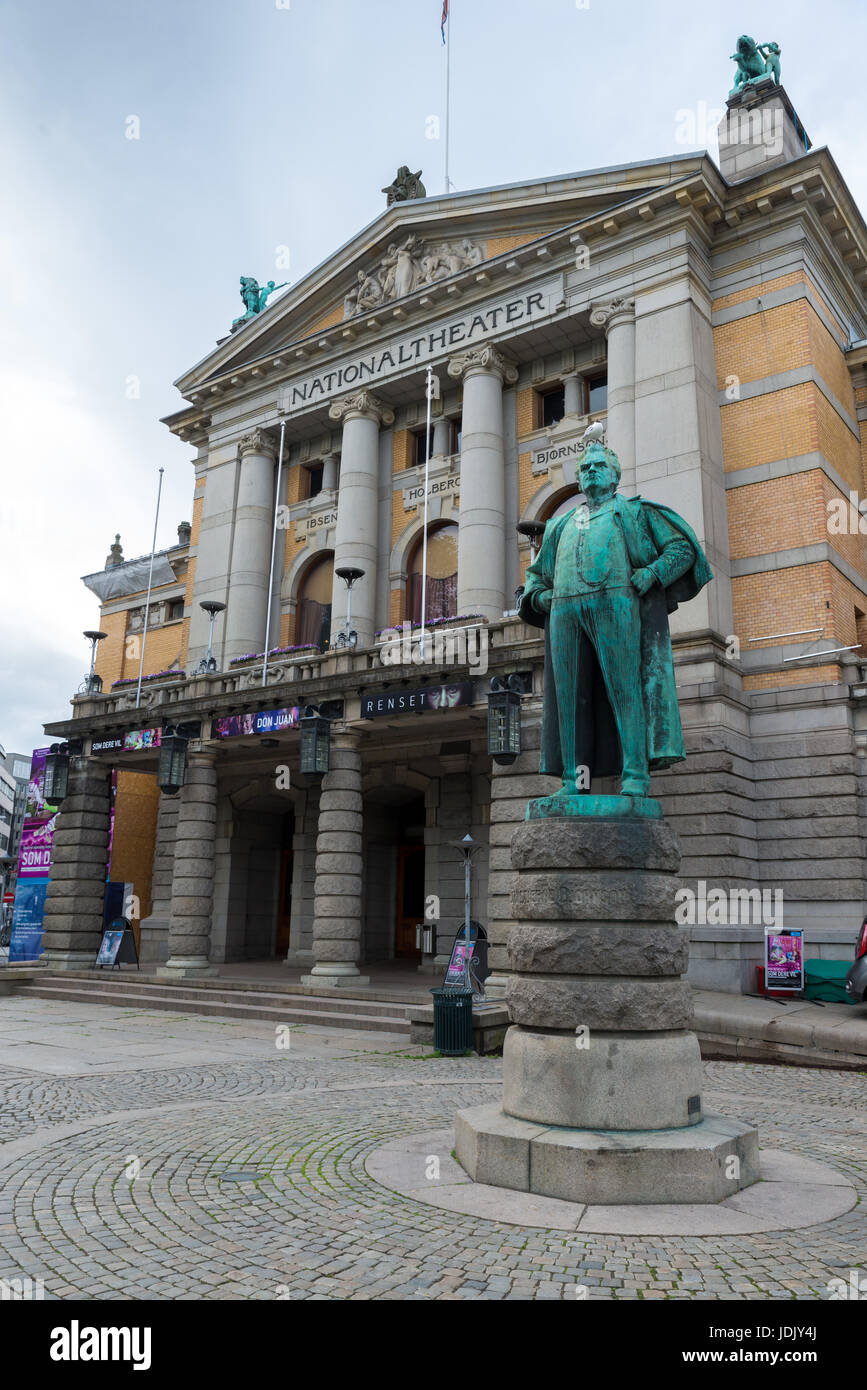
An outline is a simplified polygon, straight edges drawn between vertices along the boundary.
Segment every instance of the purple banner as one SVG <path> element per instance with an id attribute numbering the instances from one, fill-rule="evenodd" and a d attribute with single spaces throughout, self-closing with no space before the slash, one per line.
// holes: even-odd
<path id="1" fill-rule="evenodd" d="M 212 723 L 212 737 L 225 737 L 244 736 L 275 732 L 297 727 L 300 716 L 300 707 L 293 707 L 274 710 L 251 712 L 240 715 L 232 715 L 215 718 Z"/>
<path id="2" fill-rule="evenodd" d="M 46 754 L 51 750 L 45 747 L 33 751 L 20 847 L 18 878 L 44 878 L 49 877 L 55 824 L 58 808 L 45 802 L 43 792 Z"/>

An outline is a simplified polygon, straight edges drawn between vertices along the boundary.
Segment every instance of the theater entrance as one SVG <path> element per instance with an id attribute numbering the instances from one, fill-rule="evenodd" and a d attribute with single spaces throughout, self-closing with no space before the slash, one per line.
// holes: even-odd
<path id="1" fill-rule="evenodd" d="M 424 838 L 425 816 L 424 798 L 415 789 L 394 784 L 371 790 L 365 797 L 365 867 L 364 960 L 371 963 L 378 960 L 399 959 L 416 962 L 422 958 L 416 944 L 416 926 L 424 920 L 425 854 Z"/>

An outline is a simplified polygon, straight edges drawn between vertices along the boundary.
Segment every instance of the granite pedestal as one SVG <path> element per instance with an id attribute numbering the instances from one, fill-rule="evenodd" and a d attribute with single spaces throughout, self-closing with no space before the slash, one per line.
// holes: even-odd
<path id="1" fill-rule="evenodd" d="M 701 1059 L 697 1036 L 691 1031 L 692 995 L 684 977 L 688 963 L 689 937 L 673 921 L 680 857 L 676 834 L 658 818 L 617 815 L 608 820 L 574 813 L 535 818 L 531 801 L 527 820 L 512 838 L 512 928 L 508 945 L 511 970 L 506 1001 L 512 1024 L 505 1038 L 503 1103 L 459 1112 L 456 1124 L 456 1156 L 474 1181 L 576 1201 L 612 1203 L 717 1202 L 759 1179 L 758 1135 L 749 1125 L 703 1112 Z"/>

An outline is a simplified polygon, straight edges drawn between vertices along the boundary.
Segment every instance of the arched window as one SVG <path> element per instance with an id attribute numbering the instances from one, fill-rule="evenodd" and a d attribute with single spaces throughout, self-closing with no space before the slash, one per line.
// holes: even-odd
<path id="1" fill-rule="evenodd" d="M 434 524 L 428 527 L 425 621 L 457 616 L 458 528 L 454 523 Z M 421 623 L 422 592 L 423 538 L 420 538 L 413 550 L 408 568 L 407 599 L 407 615 L 412 623 Z"/>
<path id="2" fill-rule="evenodd" d="M 322 651 L 328 649 L 330 634 L 333 574 L 333 555 L 329 554 L 314 562 L 307 571 L 300 586 L 295 641 L 297 645 L 315 644 Z"/>
<path id="3" fill-rule="evenodd" d="M 573 487 L 557 494 L 541 519 L 547 521 L 561 516 L 572 510 L 583 501 L 583 494 L 579 486 L 575 485 Z"/>

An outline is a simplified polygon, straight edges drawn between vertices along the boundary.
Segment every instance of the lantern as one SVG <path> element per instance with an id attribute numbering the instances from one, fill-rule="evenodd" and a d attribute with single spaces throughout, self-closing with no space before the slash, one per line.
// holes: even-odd
<path id="1" fill-rule="evenodd" d="M 497 677 L 491 679 L 491 690 L 488 694 L 488 752 L 499 765 L 510 765 L 521 752 L 521 724 L 520 691 L 515 685 L 520 685 L 520 678 L 512 676 L 506 685 Z"/>
<path id="2" fill-rule="evenodd" d="M 157 781 L 160 788 L 166 795 L 176 795 L 184 785 L 185 777 L 188 737 L 173 729 L 167 729 L 162 737 L 159 757 Z"/>
<path id="3" fill-rule="evenodd" d="M 43 795 L 45 802 L 51 805 L 58 805 L 67 797 L 70 751 L 68 745 L 52 744 L 45 760 Z"/>
<path id="4" fill-rule="evenodd" d="M 330 765 L 330 721 L 324 717 L 312 706 L 307 706 L 299 722 L 301 731 L 300 770 L 303 775 L 320 776 L 328 772 Z"/>

